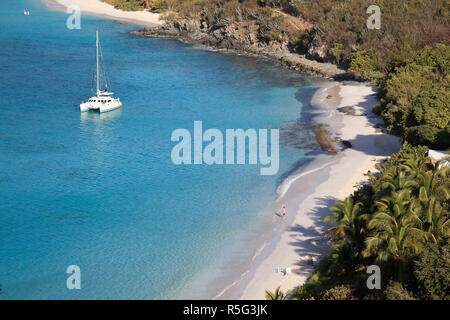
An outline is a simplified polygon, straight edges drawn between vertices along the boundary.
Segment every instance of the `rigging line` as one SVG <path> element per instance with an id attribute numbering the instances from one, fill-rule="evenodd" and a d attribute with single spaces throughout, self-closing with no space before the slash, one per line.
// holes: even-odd
<path id="1" fill-rule="evenodd" d="M 93 74 L 91 84 L 91 93 L 94 93 L 95 78 L 96 76 L 95 77 L 95 72 L 93 72 Z"/>
<path id="2" fill-rule="evenodd" d="M 110 82 L 108 78 L 105 65 L 103 56 L 102 49 L 100 42 L 99 43 L 100 55 L 102 63 L 101 64 L 101 72 L 104 79 L 105 84 L 106 88 L 110 87 Z"/>
<path id="3" fill-rule="evenodd" d="M 100 65 L 100 73 L 104 81 L 105 78 L 103 70 L 104 62 L 103 60 L 102 49 L 100 42 L 99 40 L 99 49 Z M 101 84 L 102 86 L 102 83 Z"/>

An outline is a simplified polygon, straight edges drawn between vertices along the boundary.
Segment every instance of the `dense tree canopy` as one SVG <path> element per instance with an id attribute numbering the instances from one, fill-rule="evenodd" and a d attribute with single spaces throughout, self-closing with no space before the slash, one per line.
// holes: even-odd
<path id="1" fill-rule="evenodd" d="M 351 196 L 343 201 L 339 201 L 331 210 L 333 214 L 325 220 L 337 224 L 327 231 L 333 241 L 332 253 L 321 262 L 315 273 L 305 285 L 296 290 L 293 296 L 300 299 L 317 298 L 324 298 L 329 295 L 330 289 L 346 287 L 347 292 L 353 292 L 354 297 L 361 298 L 411 299 L 415 298 L 434 299 L 449 298 L 449 289 L 448 285 L 450 270 L 449 255 L 450 241 L 450 189 L 449 168 L 438 162 L 434 166 L 426 155 L 426 148 L 405 145 L 404 149 L 392 157 L 387 164 L 379 166 L 379 173 L 370 175 L 369 184 L 359 189 Z M 366 267 L 373 264 L 381 265 L 383 284 L 382 290 L 376 298 L 365 286 Z"/>
<path id="2" fill-rule="evenodd" d="M 405 138 L 413 144 L 421 144 L 444 149 L 450 147 L 450 80 L 449 76 L 450 64 L 450 46 L 439 44 L 433 47 L 428 46 L 418 52 L 402 66 L 395 69 L 380 85 L 381 103 L 375 110 L 380 113 L 390 131 Z"/>

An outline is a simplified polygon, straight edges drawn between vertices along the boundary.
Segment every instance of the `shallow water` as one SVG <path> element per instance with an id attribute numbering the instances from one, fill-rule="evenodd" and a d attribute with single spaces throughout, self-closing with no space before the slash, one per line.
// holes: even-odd
<path id="1" fill-rule="evenodd" d="M 171 132 L 179 127 L 192 131 L 194 120 L 202 120 L 204 128 L 233 129 L 289 127 L 293 121 L 306 124 L 310 98 L 320 84 L 319 80 L 281 69 L 261 60 L 229 54 L 213 53 L 170 39 L 145 39 L 127 34 L 138 26 L 92 17 L 82 17 L 82 30 L 67 30 L 65 13 L 49 11 L 39 0 L 0 1 L 0 181 L 0 299 L 145 299 L 174 297 L 186 287 L 201 278 L 203 289 L 197 297 L 212 298 L 208 283 L 214 277 L 199 277 L 202 271 L 227 262 L 227 253 L 238 249 L 251 256 L 253 248 L 235 240 L 252 233 L 271 216 L 266 208 L 276 197 L 276 188 L 283 176 L 307 158 L 307 149 L 289 147 L 289 143 L 282 144 L 280 152 L 280 170 L 276 176 L 261 176 L 257 165 L 215 166 L 176 166 L 171 161 Z M 113 89 L 123 102 L 123 108 L 106 114 L 80 113 L 77 105 L 91 95 L 92 75 L 95 70 L 95 29 L 100 31 L 106 66 Z M 66 289 L 66 267 L 76 264 L 81 268 L 82 290 Z M 31 16 L 23 16 L 24 7 L 31 11 Z"/>

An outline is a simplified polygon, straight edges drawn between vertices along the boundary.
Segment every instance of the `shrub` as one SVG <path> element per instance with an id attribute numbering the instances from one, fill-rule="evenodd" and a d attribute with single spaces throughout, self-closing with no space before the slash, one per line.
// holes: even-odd
<path id="1" fill-rule="evenodd" d="M 365 50 L 361 51 L 358 51 L 352 54 L 350 59 L 350 63 L 349 72 L 359 72 L 365 80 L 368 80 L 376 85 L 384 76 L 384 75 L 380 67 L 375 64 L 376 56 L 377 54 L 375 50 L 366 51 Z"/>
<path id="2" fill-rule="evenodd" d="M 450 91 L 446 90 L 443 88 L 432 88 L 431 90 L 420 93 L 414 100 L 411 105 L 412 119 L 411 124 L 416 125 L 430 125 L 438 129 L 443 129 L 447 127 L 450 119 Z"/>
<path id="3" fill-rule="evenodd" d="M 335 43 L 333 47 L 329 50 L 329 53 L 332 58 L 334 63 L 339 64 L 341 63 L 344 53 L 344 48 L 343 44 L 339 43 Z"/>
<path id="4" fill-rule="evenodd" d="M 448 243 L 449 239 L 445 239 L 439 244 L 428 243 L 426 248 L 415 263 L 414 274 L 419 284 L 423 297 L 427 299 L 450 299 L 450 255 Z"/>
<path id="5" fill-rule="evenodd" d="M 326 291 L 323 295 L 323 299 L 326 300 L 353 300 L 354 298 L 352 294 L 352 289 L 349 287 L 345 285 L 341 285 L 332 288 Z"/>
<path id="6" fill-rule="evenodd" d="M 259 26 L 258 37 L 261 41 L 263 41 L 267 43 L 271 41 L 277 41 L 282 39 L 283 32 L 284 28 L 284 18 L 280 16 L 274 16 L 276 17 L 263 18 L 258 21 Z"/>
<path id="7" fill-rule="evenodd" d="M 433 147 L 447 149 L 450 145 L 448 137 L 450 118 L 450 107 L 448 103 L 450 96 L 449 90 L 450 82 L 448 75 L 450 68 L 450 46 L 439 44 L 434 47 L 426 47 L 406 62 L 404 66 L 398 67 L 380 84 L 380 104 L 373 110 L 380 114 L 385 122 L 389 132 L 402 136 L 414 144 L 423 144 Z"/>
<path id="8" fill-rule="evenodd" d="M 297 32 L 292 35 L 291 36 L 289 42 L 289 46 L 291 50 L 298 53 L 302 53 L 306 52 L 307 48 L 308 38 L 308 32 L 304 30 L 303 31 Z"/>
<path id="9" fill-rule="evenodd" d="M 133 11 L 142 10 L 144 7 L 145 1 L 137 0 L 114 0 L 114 6 L 119 9 L 129 11 Z"/>
<path id="10" fill-rule="evenodd" d="M 159 13 L 164 12 L 168 8 L 165 0 L 156 0 L 156 1 L 152 8 L 151 7 L 151 11 L 155 13 Z"/>
<path id="11" fill-rule="evenodd" d="M 398 282 L 392 281 L 391 281 L 385 290 L 386 299 L 389 300 L 415 300 L 410 292 L 404 288 L 402 284 Z"/>
<path id="12" fill-rule="evenodd" d="M 438 138 L 440 131 L 438 128 L 428 125 L 422 125 L 416 126 L 406 128 L 405 133 L 405 137 L 407 141 L 415 145 L 424 145 L 437 146 L 440 142 Z"/>

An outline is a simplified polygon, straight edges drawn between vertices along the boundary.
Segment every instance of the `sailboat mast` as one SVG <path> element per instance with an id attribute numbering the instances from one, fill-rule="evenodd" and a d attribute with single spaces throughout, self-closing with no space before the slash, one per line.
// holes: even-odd
<path id="1" fill-rule="evenodd" d="M 96 32 L 96 53 L 97 71 L 97 96 L 101 95 L 100 94 L 99 87 L 99 44 L 98 29 Z"/>

